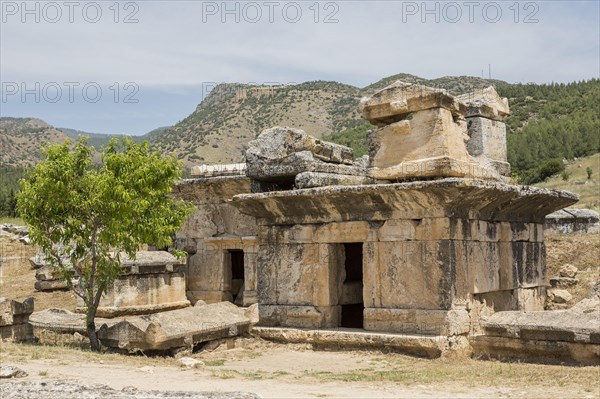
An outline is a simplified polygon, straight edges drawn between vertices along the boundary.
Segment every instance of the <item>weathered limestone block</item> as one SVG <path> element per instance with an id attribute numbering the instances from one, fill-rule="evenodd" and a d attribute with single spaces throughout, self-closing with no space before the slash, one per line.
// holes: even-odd
<path id="1" fill-rule="evenodd" d="M 550 279 L 550 285 L 554 288 L 568 288 L 578 284 L 579 280 L 575 278 L 563 277 L 553 277 L 551 278 Z"/>
<path id="2" fill-rule="evenodd" d="M 35 290 L 40 291 L 49 291 L 66 290 L 69 288 L 67 282 L 64 280 L 37 280 L 34 284 Z"/>
<path id="3" fill-rule="evenodd" d="M 294 153 L 307 151 L 314 155 L 315 158 L 326 162 L 335 163 L 343 163 L 348 165 L 353 164 L 352 149 L 348 147 L 320 140 L 305 133 L 303 130 L 286 127 L 274 127 L 264 131 L 254 140 L 248 143 L 247 156 L 271 159 L 281 159 Z M 250 169 L 252 165 L 246 165 Z M 252 172 L 248 175 L 252 176 Z"/>
<path id="4" fill-rule="evenodd" d="M 339 306 L 324 306 L 320 307 L 316 306 L 286 305 L 264 305 L 259 303 L 259 326 L 285 326 L 301 328 L 317 328 L 334 327 L 339 326 L 341 317 L 341 310 Z"/>
<path id="5" fill-rule="evenodd" d="M 449 157 L 457 160 L 470 161 L 465 145 L 468 138 L 466 128 L 466 123 L 462 121 L 455 121 L 450 111 L 442 108 L 434 108 L 411 113 L 412 117 L 379 128 L 369 135 L 369 157 L 371 166 L 381 168 L 393 166 L 405 161 L 414 161 L 442 157 Z"/>
<path id="6" fill-rule="evenodd" d="M 467 334 L 470 330 L 470 320 L 468 312 L 464 309 L 458 310 L 436 310 L 414 309 L 376 308 L 365 308 L 365 329 L 372 331 L 393 331 L 399 333 L 433 335 L 444 335 L 446 336 Z"/>
<path id="7" fill-rule="evenodd" d="M 237 194 L 251 192 L 251 179 L 245 176 L 217 176 L 208 178 L 188 179 L 178 184 L 174 189 L 175 196 L 197 204 L 197 210 L 184 224 L 176 236 L 176 248 L 186 250 L 189 255 L 186 270 L 186 279 L 187 297 L 193 304 L 200 299 L 209 303 L 233 300 L 232 294 L 226 286 L 226 272 L 232 266 L 227 264 L 227 251 L 235 249 L 244 251 L 244 259 L 245 289 L 243 293 L 243 305 L 249 305 L 256 302 L 256 258 L 252 255 L 257 252 L 255 245 L 257 230 L 255 218 L 241 213 L 238 209 L 229 204 L 230 198 Z"/>
<path id="8" fill-rule="evenodd" d="M 58 275 L 56 274 L 54 268 L 53 270 L 52 266 L 46 265 L 36 270 L 36 279 L 39 280 L 45 281 L 46 280 L 56 280 L 60 279 Z"/>
<path id="9" fill-rule="evenodd" d="M 193 166 L 191 169 L 191 173 L 192 177 L 206 177 L 229 176 L 245 176 L 246 168 L 246 163 L 235 163 L 233 164 L 202 165 Z"/>
<path id="10" fill-rule="evenodd" d="M 600 364 L 600 313 L 597 309 L 588 313 L 572 311 L 506 312 L 497 312 L 483 322 L 485 336 L 475 338 L 473 345 L 477 354 L 498 357 L 510 357 L 533 361 L 563 361 L 587 364 Z"/>
<path id="11" fill-rule="evenodd" d="M 484 89 L 458 96 L 458 99 L 466 104 L 466 114 L 469 138 L 467 146 L 470 155 L 474 157 L 487 168 L 496 169 L 503 176 L 510 176 L 510 166 L 507 161 L 506 142 L 506 126 L 503 122 L 510 113 L 507 99 L 499 96 L 492 86 Z"/>
<path id="12" fill-rule="evenodd" d="M 352 149 L 336 144 L 322 141 L 306 134 L 301 130 L 284 127 L 275 127 L 262 132 L 256 140 L 250 142 L 246 153 L 247 175 L 256 181 L 280 183 L 272 188 L 262 185 L 256 186 L 255 191 L 268 191 L 282 189 L 290 189 L 294 182 L 294 177 L 303 172 L 318 172 L 335 174 L 360 176 L 366 173 L 365 168 L 353 164 Z"/>
<path id="13" fill-rule="evenodd" d="M 545 228 L 548 233 L 558 233 L 562 234 L 581 233 L 596 233 L 600 232 L 600 217 L 598 213 L 589 209 L 566 208 L 547 215 L 545 221 Z"/>
<path id="14" fill-rule="evenodd" d="M 245 334 L 249 331 L 250 321 L 244 314 L 244 310 L 228 302 L 217 303 L 158 313 L 150 315 L 130 317 L 112 326 L 101 326 L 98 335 L 103 345 L 110 347 L 128 350 L 156 350 L 161 351 L 179 348 L 190 348 L 199 343 Z"/>
<path id="15" fill-rule="evenodd" d="M 302 172 L 295 176 L 295 187 L 300 189 L 307 188 L 340 185 L 352 185 L 373 184 L 379 181 L 365 176 L 345 175 L 329 173 L 309 172 Z"/>
<path id="16" fill-rule="evenodd" d="M 444 90 L 397 81 L 369 97 L 362 98 L 360 104 L 360 109 L 364 118 L 370 122 L 377 125 L 385 125 L 399 121 L 406 115 L 413 112 L 437 108 L 443 108 L 449 111 L 456 116 L 461 116 L 466 109 L 466 105 L 455 98 Z"/>
<path id="17" fill-rule="evenodd" d="M 152 313 L 159 311 L 182 308 L 191 305 L 186 296 L 185 276 L 183 272 L 184 266 L 176 257 L 166 251 L 139 251 L 136 255 L 136 259 L 130 259 L 123 255 L 121 266 L 122 273 L 102 297 L 97 310 L 98 317 L 113 317 L 123 315 Z M 82 301 L 80 300 L 76 311 L 83 312 Z"/>
<path id="18" fill-rule="evenodd" d="M 481 117 L 472 117 L 467 119 L 467 124 L 469 139 L 467 143 L 467 149 L 470 155 L 476 158 L 483 165 L 497 169 L 500 174 L 504 176 L 510 176 L 510 165 L 507 161 L 506 136 L 506 127 L 505 123 Z"/>
<path id="19" fill-rule="evenodd" d="M 377 179 L 399 180 L 418 179 L 437 177 L 466 177 L 499 180 L 503 180 L 499 171 L 507 175 L 509 166 L 506 162 L 506 134 L 504 125 L 477 116 L 477 112 L 487 115 L 497 111 L 497 94 L 491 87 L 491 92 L 485 92 L 485 96 L 473 94 L 470 130 L 463 116 L 467 109 L 466 104 L 442 90 L 400 82 L 396 82 L 371 96 L 361 100 L 361 109 L 365 118 L 380 127 L 369 135 L 370 176 Z M 501 106 L 506 106 L 507 113 L 507 105 L 500 99 Z M 489 106 L 486 98 L 491 97 Z M 471 147 L 467 151 L 467 141 Z"/>
<path id="20" fill-rule="evenodd" d="M 328 163 L 315 158 L 314 154 L 309 151 L 300 151 L 275 159 L 262 158 L 247 154 L 248 176 L 259 181 L 286 183 L 290 184 L 294 182 L 294 177 L 303 172 L 315 172 L 344 175 L 359 176 L 365 176 L 366 170 L 362 167 L 346 164 Z M 262 191 L 278 191 L 276 190 L 268 190 L 262 189 Z M 287 188 L 284 184 L 281 188 Z"/>
<path id="21" fill-rule="evenodd" d="M 69 288 L 65 280 L 61 279 L 60 277 L 53 267 L 46 259 L 44 255 L 40 252 L 29 259 L 32 268 L 36 270 L 36 281 L 34 284 L 34 288 L 38 291 L 45 291 L 64 290 Z M 60 260 L 66 265 L 70 265 L 70 260 L 67 256 Z M 74 275 L 74 270 L 71 270 L 71 274 Z"/>
<path id="22" fill-rule="evenodd" d="M 377 179 L 388 180 L 424 179 L 434 177 L 466 177 L 490 179 L 500 179 L 497 170 L 491 165 L 484 163 L 468 154 L 466 143 L 468 139 L 466 122 L 453 116 L 450 111 L 442 108 L 434 108 L 413 113 L 409 118 L 381 127 L 369 134 L 369 158 L 372 167 L 369 171 L 369 176 Z"/>
<path id="23" fill-rule="evenodd" d="M 578 268 L 575 266 L 570 264 L 566 264 L 560 268 L 559 273 L 561 277 L 574 278 L 575 278 L 578 272 Z"/>
<path id="24" fill-rule="evenodd" d="M 490 87 L 461 95 L 457 96 L 458 100 L 467 105 L 464 113 L 467 118 L 476 117 L 481 117 L 492 120 L 499 121 L 504 121 L 510 114 L 508 99 L 500 97 L 494 88 L 491 85 Z"/>
<path id="25" fill-rule="evenodd" d="M 252 333 L 264 339 L 280 342 L 291 343 L 308 343 L 317 348 L 375 348 L 398 351 L 409 354 L 430 358 L 438 358 L 443 354 L 448 344 L 447 339 L 439 336 L 416 334 L 412 335 L 403 333 L 396 334 L 362 331 L 345 331 L 337 329 L 319 329 L 311 330 L 291 328 L 263 327 L 254 327 Z"/>
<path id="26" fill-rule="evenodd" d="M 33 332 L 31 327 L 28 322 L 31 315 L 34 309 L 34 301 L 32 297 L 27 298 L 22 302 L 20 302 L 2 297 L 0 300 L 0 341 L 11 341 L 20 342 L 33 340 Z"/>

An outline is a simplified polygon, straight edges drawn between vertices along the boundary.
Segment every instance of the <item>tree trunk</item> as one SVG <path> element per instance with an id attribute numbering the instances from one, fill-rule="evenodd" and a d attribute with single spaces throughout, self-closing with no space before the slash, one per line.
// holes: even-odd
<path id="1" fill-rule="evenodd" d="M 92 351 L 99 352 L 101 351 L 101 346 L 97 335 L 96 330 L 94 319 L 93 316 L 90 321 L 88 318 L 87 325 L 87 333 L 89 338 Z"/>

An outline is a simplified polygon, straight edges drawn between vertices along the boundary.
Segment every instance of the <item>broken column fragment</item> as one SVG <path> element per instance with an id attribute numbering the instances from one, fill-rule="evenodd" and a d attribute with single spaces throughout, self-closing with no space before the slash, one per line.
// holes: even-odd
<path id="1" fill-rule="evenodd" d="M 22 302 L 20 302 L 2 297 L 0 300 L 0 341 L 7 341 L 22 342 L 32 340 L 33 336 L 32 328 L 29 324 L 29 316 L 33 313 L 34 307 L 34 301 L 32 297 L 27 298 Z"/>
<path id="2" fill-rule="evenodd" d="M 492 86 L 457 97 L 467 105 L 465 114 L 468 130 L 469 138 L 467 149 L 470 155 L 478 159 L 483 163 L 488 163 L 498 170 L 501 175 L 510 177 L 510 165 L 507 161 L 506 134 L 506 127 L 504 120 L 509 116 L 510 112 L 507 99 L 500 97 Z"/>
<path id="3" fill-rule="evenodd" d="M 304 172 L 313 172 L 331 175 L 329 179 L 337 179 L 341 181 L 343 176 L 366 176 L 366 168 L 353 165 L 353 152 L 351 148 L 317 139 L 307 134 L 303 130 L 284 127 L 275 127 L 264 131 L 254 140 L 249 143 L 249 147 L 246 152 L 247 176 L 254 180 L 253 191 L 258 192 L 290 189 L 298 185 L 295 177 Z"/>
<path id="4" fill-rule="evenodd" d="M 227 301 L 219 303 L 197 306 L 143 316 L 130 317 L 112 326 L 101 326 L 98 335 L 103 345 L 110 347 L 129 350 L 135 349 L 164 351 L 180 348 L 190 348 L 194 345 L 208 341 L 241 335 L 249 331 L 250 321 L 244 314 L 244 310 Z"/>
<path id="5" fill-rule="evenodd" d="M 467 149 L 468 136 L 465 115 L 467 105 L 443 90 L 398 81 L 370 96 L 361 100 L 360 108 L 364 118 L 380 127 L 369 135 L 370 176 L 377 179 L 408 180 L 444 177 L 464 177 L 502 180 L 495 167 L 486 164 L 470 155 Z"/>

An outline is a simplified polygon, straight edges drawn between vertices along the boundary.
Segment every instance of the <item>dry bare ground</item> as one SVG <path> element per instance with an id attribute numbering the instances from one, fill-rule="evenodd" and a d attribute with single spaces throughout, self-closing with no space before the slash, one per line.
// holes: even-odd
<path id="1" fill-rule="evenodd" d="M 188 369 L 178 365 L 177 359 L 160 357 L 126 356 L 114 354 L 95 354 L 84 350 L 19 344 L 3 344 L 0 359 L 3 364 L 17 365 L 30 375 L 18 381 L 43 381 L 48 384 L 59 381 L 88 385 L 104 384 L 113 389 L 132 391 L 132 387 L 141 390 L 176 391 L 241 391 L 257 393 L 266 398 L 304 398 L 308 397 L 363 398 L 381 397 L 390 398 L 544 398 L 548 397 L 597 398 L 600 394 L 598 367 L 576 367 L 505 363 L 464 359 L 422 359 L 379 352 L 354 351 L 342 352 L 312 351 L 307 346 L 276 344 L 252 338 L 237 339 L 235 347 L 224 345 L 212 351 L 200 351 L 192 356 L 204 362 L 203 366 Z M 4 387 L 0 381 L 0 393 Z"/>
<path id="2" fill-rule="evenodd" d="M 540 365 L 464 359 L 421 359 L 397 354 L 372 351 L 313 351 L 309 346 L 277 344 L 254 338 L 240 338 L 211 351 L 205 350 L 192 355 L 205 363 L 200 367 L 188 369 L 180 366 L 177 359 L 164 357 L 126 356 L 110 353 L 98 354 L 76 348 L 6 343 L 0 344 L 0 363 L 18 366 L 30 375 L 15 381 L 42 382 L 56 390 L 52 394 L 49 387 L 45 399 L 61 399 L 60 388 L 63 382 L 91 386 L 77 391 L 78 397 L 101 398 L 111 397 L 108 391 L 92 387 L 100 383 L 118 391 L 134 393 L 138 390 L 181 391 L 203 392 L 208 391 L 241 391 L 257 393 L 266 398 L 301 398 L 310 397 L 353 398 L 388 397 L 399 398 L 544 398 L 549 397 L 600 398 L 600 368 Z M 70 292 L 38 293 L 33 292 L 34 274 L 27 260 L 36 250 L 0 236 L 0 248 L 4 259 L 0 295 L 21 300 L 28 296 L 35 296 L 37 311 L 50 307 L 75 308 L 75 298 Z M 549 276 L 555 275 L 564 262 L 578 266 L 581 292 L 573 294 L 584 296 L 594 280 L 598 280 L 600 241 L 599 235 L 547 236 Z M 10 392 L 19 392 L 14 384 L 0 383 L 0 397 L 7 397 Z M 136 398 L 151 398 L 140 391 Z"/>

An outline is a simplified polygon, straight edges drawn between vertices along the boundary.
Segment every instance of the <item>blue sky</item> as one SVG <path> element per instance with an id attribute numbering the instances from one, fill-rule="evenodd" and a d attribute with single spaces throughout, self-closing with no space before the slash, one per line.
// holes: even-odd
<path id="1" fill-rule="evenodd" d="M 27 2 L 1 0 L 0 45 L 1 116 L 36 116 L 58 127 L 68 127 L 92 132 L 142 134 L 157 127 L 173 124 L 189 115 L 212 86 L 221 82 L 288 84 L 312 80 L 334 80 L 361 87 L 393 74 L 404 72 L 428 78 L 456 75 L 488 76 L 488 64 L 492 64 L 492 77 L 510 82 L 567 82 L 598 77 L 600 68 L 600 10 L 598 1 L 540 1 L 530 2 L 500 1 L 449 2 L 395 1 L 258 1 L 254 2 L 158 1 L 76 1 L 72 3 L 39 1 Z"/>

